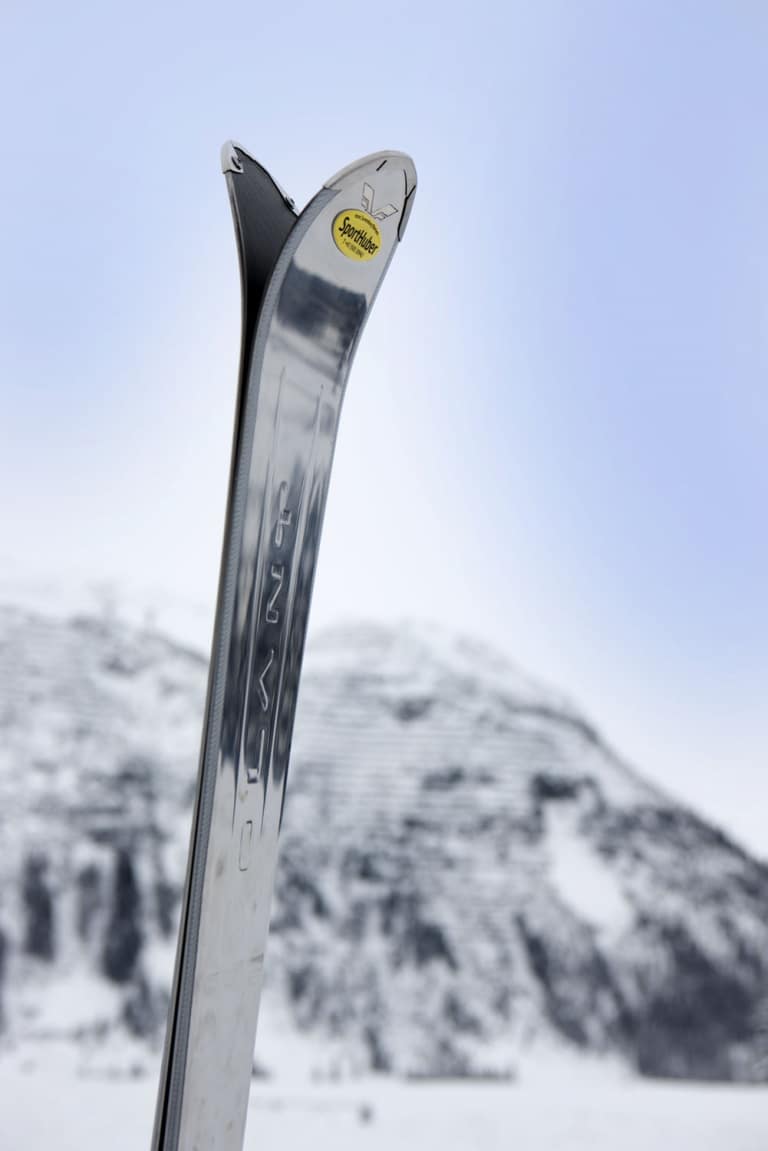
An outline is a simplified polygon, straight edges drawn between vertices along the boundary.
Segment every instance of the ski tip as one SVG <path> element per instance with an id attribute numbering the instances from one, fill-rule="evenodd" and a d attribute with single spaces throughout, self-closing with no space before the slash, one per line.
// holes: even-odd
<path id="1" fill-rule="evenodd" d="M 402 173 L 404 181 L 402 208 L 398 228 L 398 240 L 402 240 L 409 219 L 417 184 L 417 174 L 414 162 L 408 154 L 397 151 L 381 151 L 364 157 L 347 166 L 324 184 L 325 189 L 340 191 L 360 181 L 365 175 L 380 172 L 386 168 L 389 174 L 399 169 Z"/>
<path id="2" fill-rule="evenodd" d="M 285 202 L 291 209 L 295 209 L 295 201 L 281 186 L 267 170 L 249 151 L 236 141 L 228 140 L 223 145 L 221 151 L 221 170 L 226 175 L 230 173 L 243 174 L 244 170 L 243 158 L 263 171 L 275 186 Z"/>
<path id="3" fill-rule="evenodd" d="M 236 145 L 234 141 L 228 140 L 222 146 L 220 155 L 221 157 L 221 169 L 224 174 L 231 172 L 242 174 L 243 170 L 242 163 L 238 155 L 238 151 L 245 152 L 239 145 Z"/>

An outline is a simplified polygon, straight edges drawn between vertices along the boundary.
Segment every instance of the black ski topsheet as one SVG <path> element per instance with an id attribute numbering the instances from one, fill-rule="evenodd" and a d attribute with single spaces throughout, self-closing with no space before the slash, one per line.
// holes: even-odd
<path id="1" fill-rule="evenodd" d="M 342 399 L 353 354 L 376 294 L 406 224 L 416 184 L 413 162 L 401 153 L 383 152 L 355 163 L 326 184 L 297 219 L 292 204 L 264 169 L 238 145 L 228 144 L 222 154 L 236 226 L 243 293 L 243 326 L 240 380 L 218 601 L 188 870 L 153 1143 L 154 1151 L 241 1150 L 243 1141 L 270 906 L 300 670 L 319 539 Z"/>
<path id="2" fill-rule="evenodd" d="M 236 231 L 241 280 L 243 326 L 241 344 L 243 351 L 252 347 L 255 329 L 266 288 L 278 257 L 297 218 L 293 202 L 265 169 L 242 148 L 234 143 L 227 143 L 222 150 L 222 168 L 225 174 Z M 242 383 L 248 379 L 247 372 L 241 368 L 240 378 Z"/>

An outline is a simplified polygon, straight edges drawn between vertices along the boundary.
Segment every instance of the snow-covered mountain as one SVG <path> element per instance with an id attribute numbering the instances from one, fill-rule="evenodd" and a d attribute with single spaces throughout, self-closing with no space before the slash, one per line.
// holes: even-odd
<path id="1" fill-rule="evenodd" d="M 505 1074 L 530 1044 L 552 1044 L 610 1054 L 647 1074 L 711 1078 L 768 1079 L 768 868 L 629 769 L 571 703 L 532 681 L 482 646 L 428 629 L 356 626 L 327 633 L 308 648 L 295 739 L 267 964 L 266 1008 L 288 1031 L 312 1034 L 327 1063 L 416 1075 Z M 104 618 L 52 619 L 22 609 L 0 608 L 0 1009 L 6 1045 L 64 1032 L 97 1042 L 128 1030 L 157 1042 L 163 1027 L 186 853 L 205 686 L 205 660 L 161 635 Z"/>

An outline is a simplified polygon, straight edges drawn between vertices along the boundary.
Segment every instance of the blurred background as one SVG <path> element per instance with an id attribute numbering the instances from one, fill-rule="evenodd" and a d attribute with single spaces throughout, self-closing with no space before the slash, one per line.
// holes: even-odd
<path id="1" fill-rule="evenodd" d="M 420 175 L 414 216 L 359 349 L 345 402 L 318 571 L 294 749 L 247 1138 L 329 1146 L 637 1148 L 653 1144 L 748 1151 L 764 1145 L 768 1039 L 768 857 L 765 702 L 768 679 L 768 547 L 762 521 L 767 492 L 768 203 L 768 11 L 762 3 L 574 3 L 327 5 L 24 5 L 5 0 L 0 26 L 0 1145 L 43 1148 L 53 1122 L 59 1148 L 148 1147 L 189 831 L 225 501 L 239 349 L 239 277 L 219 145 L 238 138 L 303 206 L 325 179 L 359 155 L 390 146 L 412 153 Z"/>

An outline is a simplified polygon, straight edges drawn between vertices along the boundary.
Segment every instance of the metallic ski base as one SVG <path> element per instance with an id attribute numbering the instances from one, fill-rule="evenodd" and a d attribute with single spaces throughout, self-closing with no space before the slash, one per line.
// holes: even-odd
<path id="1" fill-rule="evenodd" d="M 153 1151 L 242 1151 L 265 949 L 296 700 L 314 572 L 340 410 L 352 357 L 376 294 L 410 214 L 417 179 L 412 161 L 400 153 L 382 152 L 358 161 L 327 182 L 297 219 L 290 198 L 242 147 L 228 143 L 221 154 L 237 230 L 243 294 L 243 343 L 227 517 L 196 801 L 172 999 L 153 1141 Z"/>

